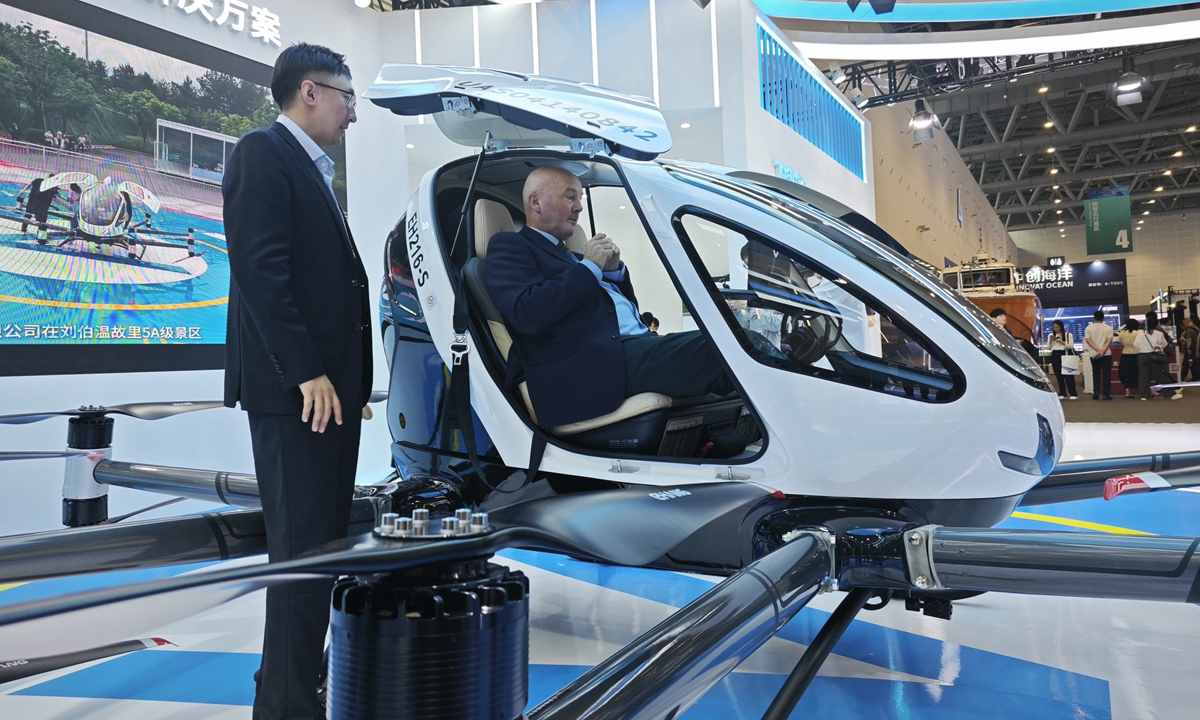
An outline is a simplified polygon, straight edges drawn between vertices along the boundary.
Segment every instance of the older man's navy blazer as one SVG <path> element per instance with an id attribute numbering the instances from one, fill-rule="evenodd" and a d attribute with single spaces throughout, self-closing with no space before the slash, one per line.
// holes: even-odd
<path id="1" fill-rule="evenodd" d="M 298 385 L 322 375 L 329 376 L 345 412 L 357 413 L 369 396 L 371 384 L 370 302 L 366 274 L 332 193 L 305 150 L 287 128 L 277 122 L 268 128 L 250 131 L 238 143 L 228 161 L 223 180 L 224 220 L 232 275 L 229 300 L 226 351 L 225 404 L 231 407 L 238 401 L 246 411 L 299 416 L 304 403 Z"/>
<path id="2" fill-rule="evenodd" d="M 613 300 L 588 269 L 528 226 L 517 233 L 498 233 L 490 239 L 486 260 L 488 293 L 511 333 L 515 345 L 508 358 L 507 384 L 525 380 L 540 426 L 552 427 L 597 417 L 614 411 L 625 398 L 624 357 Z M 623 295 L 637 305 L 628 271 L 619 287 Z"/>

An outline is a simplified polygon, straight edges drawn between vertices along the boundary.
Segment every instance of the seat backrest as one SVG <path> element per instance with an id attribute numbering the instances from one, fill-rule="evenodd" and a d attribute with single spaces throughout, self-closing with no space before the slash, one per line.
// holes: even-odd
<path id="1" fill-rule="evenodd" d="M 482 260 L 486 258 L 487 248 L 489 241 L 497 232 L 516 232 L 516 227 L 510 213 L 504 205 L 495 201 L 484 199 L 480 199 L 475 202 L 473 217 L 475 256 Z"/>
<path id="2" fill-rule="evenodd" d="M 486 319 L 488 328 L 495 346 L 506 363 L 513 343 L 511 337 L 487 290 L 486 266 L 485 261 L 488 243 L 494 234 L 505 231 L 515 232 L 515 225 L 505 205 L 490 200 L 482 199 L 476 201 L 474 212 L 474 242 L 476 257 L 468 259 L 463 269 L 464 280 L 473 300 Z M 531 419 L 536 424 L 536 416 L 529 397 L 526 383 L 522 382 L 518 388 Z"/>

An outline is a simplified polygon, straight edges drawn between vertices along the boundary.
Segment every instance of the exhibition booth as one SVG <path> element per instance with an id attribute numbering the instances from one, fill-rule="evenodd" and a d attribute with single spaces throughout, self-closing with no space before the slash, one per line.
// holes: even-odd
<path id="1" fill-rule="evenodd" d="M 792 0 L 274 0 L 0 0 L 0 686 L 0 717 L 269 718 L 276 694 L 329 718 L 473 718 L 984 717 L 1078 718 L 1187 717 L 1200 581 L 1194 488 L 1200 487 L 1199 395 L 1185 389 L 1180 403 L 1065 403 L 1048 368 L 1054 323 L 1073 336 L 1082 392 L 1095 393 L 1084 336 L 1097 311 L 1115 332 L 1152 310 L 1174 329 L 1155 393 L 1168 397 L 1191 376 L 1200 257 L 1187 216 L 1200 174 L 1192 107 L 1200 89 L 1200 10 L 1120 1 L 1110 10 L 965 0 L 929 5 Z M 350 75 L 306 70 L 282 90 L 280 54 L 301 42 L 341 52 Z M 268 126 L 297 157 L 280 171 L 262 145 Z M 307 133 L 336 116 L 332 145 Z M 279 93 L 311 104 L 280 116 Z M 1143 35 L 1156 21 L 1173 26 L 1166 40 Z M 300 430 L 279 408 L 304 407 Z M 305 338 L 307 356 L 281 339 Z"/>

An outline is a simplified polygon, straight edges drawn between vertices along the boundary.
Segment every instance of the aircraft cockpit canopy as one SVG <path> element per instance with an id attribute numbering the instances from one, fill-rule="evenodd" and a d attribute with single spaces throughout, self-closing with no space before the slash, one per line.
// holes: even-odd
<path id="1" fill-rule="evenodd" d="M 79 200 L 79 218 L 86 228 L 107 228 L 124 224 L 129 218 L 130 211 L 129 201 L 117 183 L 101 183 L 85 190 Z"/>

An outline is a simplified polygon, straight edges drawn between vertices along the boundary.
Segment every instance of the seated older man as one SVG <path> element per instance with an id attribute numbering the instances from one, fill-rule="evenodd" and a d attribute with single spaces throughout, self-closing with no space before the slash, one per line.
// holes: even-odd
<path id="1" fill-rule="evenodd" d="M 713 347 L 699 331 L 658 336 L 650 333 L 640 318 L 630 275 L 614 242 L 601 232 L 586 242 L 582 259 L 568 251 L 565 242 L 574 232 L 582 207 L 581 182 L 567 170 L 548 166 L 535 169 L 527 179 L 522 192 L 527 225 L 518 233 L 499 232 L 488 242 L 487 283 L 490 296 L 512 335 L 515 351 L 509 354 L 506 383 L 510 386 L 524 379 L 540 424 L 551 428 L 612 413 L 627 396 L 650 391 L 676 397 L 731 393 L 733 388 Z"/>

